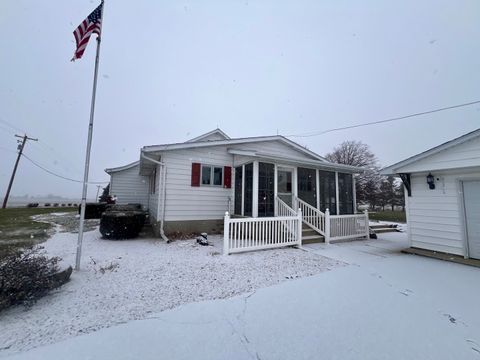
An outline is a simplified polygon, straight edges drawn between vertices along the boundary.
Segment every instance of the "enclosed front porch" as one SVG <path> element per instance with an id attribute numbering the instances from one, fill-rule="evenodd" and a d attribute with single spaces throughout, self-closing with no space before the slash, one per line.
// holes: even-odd
<path id="1" fill-rule="evenodd" d="M 368 237 L 368 213 L 356 214 L 355 184 L 354 173 L 360 171 L 356 168 L 341 166 L 321 164 L 309 167 L 291 162 L 280 162 L 255 160 L 234 167 L 234 198 L 232 216 L 227 213 L 225 219 L 225 253 L 292 245 L 301 245 L 303 241 L 315 240 L 328 242 L 352 238 Z"/>

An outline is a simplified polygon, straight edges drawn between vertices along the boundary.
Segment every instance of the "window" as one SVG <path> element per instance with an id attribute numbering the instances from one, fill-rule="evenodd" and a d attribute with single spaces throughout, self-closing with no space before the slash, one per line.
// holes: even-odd
<path id="1" fill-rule="evenodd" d="M 201 172 L 202 170 L 201 177 L 201 184 L 204 185 L 210 185 L 211 183 L 211 166 L 202 165 L 202 167 Z"/>
<path id="2" fill-rule="evenodd" d="M 260 162 L 259 165 L 258 192 L 258 217 L 265 217 L 274 216 L 274 181 L 275 177 L 274 164 Z"/>
<path id="3" fill-rule="evenodd" d="M 223 172 L 223 168 L 221 167 L 214 167 L 213 176 L 213 185 L 217 186 L 221 186 L 222 184 Z"/>
<path id="4" fill-rule="evenodd" d="M 353 193 L 353 185 L 352 174 L 338 173 L 339 193 L 339 200 L 340 214 L 354 214 Z"/>
<path id="5" fill-rule="evenodd" d="M 336 215 L 336 199 L 335 176 L 335 172 L 321 171 L 320 169 L 319 173 L 320 187 L 320 211 L 324 212 L 327 207 L 332 215 Z"/>
<path id="6" fill-rule="evenodd" d="M 211 185 L 216 186 L 222 186 L 223 184 L 223 167 L 218 166 L 206 165 L 202 165 L 201 168 L 201 185 L 203 186 L 207 186 Z"/>
<path id="7" fill-rule="evenodd" d="M 298 181 L 298 197 L 312 206 L 317 207 L 316 182 L 316 170 L 312 169 L 304 168 L 299 167 L 297 171 L 298 177 L 297 175 Z"/>
<path id="8" fill-rule="evenodd" d="M 242 215 L 242 184 L 243 172 L 243 168 L 244 167 L 240 166 L 235 168 L 235 178 L 234 197 L 235 205 L 234 209 L 234 213 L 238 215 Z"/>

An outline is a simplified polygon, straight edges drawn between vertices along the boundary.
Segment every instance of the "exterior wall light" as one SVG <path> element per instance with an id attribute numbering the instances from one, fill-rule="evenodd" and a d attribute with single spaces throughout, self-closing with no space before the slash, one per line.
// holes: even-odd
<path id="1" fill-rule="evenodd" d="M 433 190 L 434 188 L 435 190 L 435 181 L 434 176 L 430 173 L 429 173 L 426 178 L 427 178 L 427 184 L 429 185 L 429 189 Z"/>

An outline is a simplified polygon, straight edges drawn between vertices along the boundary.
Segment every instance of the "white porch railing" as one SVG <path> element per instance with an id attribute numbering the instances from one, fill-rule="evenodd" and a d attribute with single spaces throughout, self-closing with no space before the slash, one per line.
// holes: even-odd
<path id="1" fill-rule="evenodd" d="M 345 215 L 341 215 L 327 216 L 328 222 L 330 223 L 329 230 L 329 241 L 336 240 L 341 240 L 355 238 L 360 238 L 364 237 L 369 238 L 369 221 L 368 212 L 366 211 L 361 214 Z"/>
<path id="2" fill-rule="evenodd" d="M 256 250 L 276 248 L 295 245 L 301 246 L 302 238 L 302 219 L 301 212 L 299 209 L 299 213 L 294 216 L 285 216 L 258 218 L 230 218 L 229 214 L 227 211 L 224 219 L 224 254 L 227 255 L 233 253 Z"/>
<path id="3" fill-rule="evenodd" d="M 363 214 L 343 215 L 330 215 L 329 209 L 326 209 L 325 213 L 324 213 L 302 200 L 295 197 L 295 207 L 301 210 L 303 218 L 302 217 L 303 222 L 322 235 L 323 235 L 327 244 L 331 241 L 365 237 L 369 239 L 369 224 L 368 213 L 366 210 Z"/>
<path id="4" fill-rule="evenodd" d="M 294 209 L 293 209 L 277 196 L 275 199 L 276 216 L 297 216 L 297 214 Z"/>
<path id="5" fill-rule="evenodd" d="M 303 221 L 312 228 L 325 237 L 325 214 L 319 210 L 302 200 L 295 197 L 296 207 L 301 209 L 303 217 Z"/>

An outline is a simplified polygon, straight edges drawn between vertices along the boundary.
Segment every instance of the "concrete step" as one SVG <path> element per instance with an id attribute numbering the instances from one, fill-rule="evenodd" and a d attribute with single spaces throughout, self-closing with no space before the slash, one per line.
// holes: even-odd
<path id="1" fill-rule="evenodd" d="M 397 226 L 393 224 L 376 224 L 374 225 L 370 225 L 370 228 L 373 229 L 377 229 L 392 228 L 396 228 Z"/>
<path id="2" fill-rule="evenodd" d="M 387 228 L 374 228 L 373 230 L 376 234 L 381 233 L 395 232 L 399 232 L 400 231 L 396 228 L 392 228 L 391 227 Z"/>
<path id="3" fill-rule="evenodd" d="M 302 244 L 321 243 L 325 242 L 324 237 L 320 235 L 316 235 L 302 236 Z"/>

